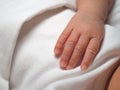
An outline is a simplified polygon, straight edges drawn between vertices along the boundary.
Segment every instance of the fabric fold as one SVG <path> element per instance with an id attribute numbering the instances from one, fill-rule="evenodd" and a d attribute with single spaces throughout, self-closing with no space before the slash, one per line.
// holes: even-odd
<path id="1" fill-rule="evenodd" d="M 119 38 L 120 30 L 115 26 L 114 28 L 114 22 L 116 26 L 116 24 L 111 17 L 107 22 L 113 26 L 107 25 L 105 27 L 106 33 L 102 48 L 91 67 L 86 72 L 82 72 L 79 67 L 73 70 L 67 71 L 61 70 L 59 67 L 59 61 L 54 56 L 53 49 L 57 39 L 75 13 L 76 9 L 76 0 L 25 0 L 27 1 L 21 0 L 11 0 L 13 1 L 5 0 L 1 0 L 0 5 L 1 5 L 0 12 L 0 17 L 1 21 L 0 24 L 0 90 L 74 90 L 104 90 L 107 81 L 113 70 L 117 67 L 119 60 L 119 49 L 120 43 L 118 39 Z M 115 16 L 113 12 L 110 17 Z M 118 21 L 117 25 L 120 23 Z M 103 78 L 99 77 L 103 76 Z"/>

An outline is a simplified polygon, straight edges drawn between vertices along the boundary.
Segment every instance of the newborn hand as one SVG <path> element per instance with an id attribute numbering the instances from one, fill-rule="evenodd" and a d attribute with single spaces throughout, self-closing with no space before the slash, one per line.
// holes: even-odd
<path id="1" fill-rule="evenodd" d="M 79 63 L 80 65 L 82 70 L 85 70 L 90 66 L 94 59 L 100 48 L 101 42 L 103 40 L 104 34 L 104 21 L 97 17 L 92 15 L 91 16 L 86 13 L 83 13 L 77 12 L 73 17 L 61 35 L 58 40 L 56 44 L 55 49 L 54 51 L 56 56 L 61 56 L 60 64 L 61 68 L 67 69 L 71 69 L 75 68 Z"/>

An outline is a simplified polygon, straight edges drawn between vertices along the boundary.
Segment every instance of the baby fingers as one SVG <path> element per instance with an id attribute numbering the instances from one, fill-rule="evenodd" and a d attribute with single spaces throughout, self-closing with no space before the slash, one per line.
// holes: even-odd
<path id="1" fill-rule="evenodd" d="M 75 46 L 80 36 L 80 35 L 77 31 L 73 31 L 67 40 L 65 44 L 61 58 L 61 59 L 60 63 L 61 67 L 65 69 L 66 68 L 68 64 L 72 54 Z"/>
<path id="2" fill-rule="evenodd" d="M 71 57 L 69 63 L 67 67 L 67 69 L 71 69 L 75 68 L 78 64 L 80 64 L 85 51 L 87 46 L 88 46 L 88 45 L 90 38 L 87 37 L 83 35 L 83 36 L 80 37 L 75 47 Z"/>

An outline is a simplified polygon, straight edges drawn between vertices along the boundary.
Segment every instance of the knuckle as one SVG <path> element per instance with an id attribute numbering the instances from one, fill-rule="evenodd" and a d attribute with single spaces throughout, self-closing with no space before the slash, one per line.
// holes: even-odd
<path id="1" fill-rule="evenodd" d="M 75 49 L 76 52 L 83 53 L 83 48 L 82 48 L 78 46 L 76 46 Z"/>
<path id="2" fill-rule="evenodd" d="M 97 51 L 97 49 L 95 48 L 88 48 L 88 52 L 93 55 L 96 55 Z"/>
<path id="3" fill-rule="evenodd" d="M 70 39 L 67 43 L 66 41 L 66 46 L 69 47 L 74 47 L 75 41 L 71 40 Z"/>
<path id="4" fill-rule="evenodd" d="M 63 32 L 61 36 L 63 39 L 68 35 L 67 32 Z"/>
<path id="5" fill-rule="evenodd" d="M 64 30 L 66 31 L 63 31 L 61 35 L 64 37 L 62 38 L 64 38 L 70 34 L 70 31 L 68 30 Z"/>
<path id="6" fill-rule="evenodd" d="M 65 40 L 66 40 L 66 39 L 68 35 L 68 33 L 67 32 L 63 32 L 60 36 L 59 38 L 59 42 L 60 40 L 61 42 Z"/>

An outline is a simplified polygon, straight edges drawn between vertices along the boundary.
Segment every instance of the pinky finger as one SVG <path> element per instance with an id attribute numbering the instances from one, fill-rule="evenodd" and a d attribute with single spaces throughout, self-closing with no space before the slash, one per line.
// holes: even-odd
<path id="1" fill-rule="evenodd" d="M 94 59 L 95 58 L 97 53 L 98 53 L 101 43 L 101 41 L 97 40 L 99 39 L 94 38 L 92 39 L 91 39 L 89 44 L 86 50 L 83 60 L 81 64 L 81 68 L 82 70 L 86 70 L 92 63 Z"/>

